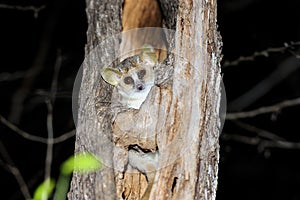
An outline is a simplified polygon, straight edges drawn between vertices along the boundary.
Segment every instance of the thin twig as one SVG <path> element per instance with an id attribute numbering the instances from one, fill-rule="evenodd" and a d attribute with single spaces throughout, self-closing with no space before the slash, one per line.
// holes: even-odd
<path id="1" fill-rule="evenodd" d="M 28 188 L 24 180 L 24 179 L 19 170 L 15 165 L 11 158 L 10 157 L 5 147 L 1 141 L 0 142 L 0 153 L 5 160 L 6 163 L 3 162 L 1 163 L 4 167 L 6 169 L 14 176 L 18 184 L 23 195 L 25 199 L 29 200 L 32 199 Z"/>
<path id="2" fill-rule="evenodd" d="M 17 71 L 12 73 L 6 72 L 2 72 L 0 75 L 0 82 L 8 81 L 12 81 L 23 78 L 25 76 L 25 72 L 23 71 Z"/>
<path id="3" fill-rule="evenodd" d="M 34 13 L 34 17 L 37 18 L 38 18 L 38 15 L 40 11 L 46 8 L 46 7 L 47 6 L 43 5 L 39 7 L 31 6 L 24 6 L 12 5 L 0 4 L 0 8 L 7 9 L 17 10 L 22 11 L 33 11 Z"/>
<path id="4" fill-rule="evenodd" d="M 46 181 L 50 179 L 51 177 L 51 169 L 53 154 L 53 140 L 54 136 L 53 125 L 53 106 L 55 102 L 55 98 L 57 90 L 58 78 L 60 69 L 62 62 L 62 58 L 60 50 L 58 53 L 56 62 L 54 68 L 54 73 L 51 85 L 51 99 L 47 98 L 46 103 L 48 112 L 47 117 L 47 128 L 48 136 L 47 147 L 45 163 L 45 175 L 44 180 L 45 180 L 49 188 L 50 181 Z M 43 199 L 46 199 L 46 190 L 43 195 Z"/>
<path id="5" fill-rule="evenodd" d="M 70 98 L 72 97 L 72 93 L 67 91 L 59 91 L 61 92 L 56 92 L 56 96 L 55 97 L 56 99 L 61 98 Z M 49 97 L 52 95 L 48 92 L 50 91 L 44 91 L 46 90 L 38 89 L 40 90 L 36 90 L 36 92 L 34 94 L 41 96 L 45 98 L 45 97 Z"/>
<path id="6" fill-rule="evenodd" d="M 51 176 L 51 169 L 53 154 L 53 134 L 54 136 L 53 129 L 53 107 L 50 99 L 47 99 L 46 102 L 48 112 L 47 117 L 47 130 L 48 134 L 47 145 L 46 155 L 45 164 L 45 171 L 44 180 L 47 185 L 46 184 L 46 188 L 49 188 L 50 184 L 50 181 L 46 181 L 46 180 L 50 180 Z M 42 196 L 42 200 L 46 200 L 47 198 L 46 190 L 44 190 Z"/>
<path id="7" fill-rule="evenodd" d="M 47 138 L 40 137 L 38 136 L 32 135 L 22 130 L 10 122 L 1 115 L 0 116 L 0 122 L 9 128 L 13 131 L 21 136 L 26 139 L 33 141 L 47 144 L 48 141 Z M 61 143 L 62 142 L 74 136 L 75 134 L 75 130 L 76 129 L 72 130 L 63 134 L 60 136 L 53 139 L 53 144 Z"/>
<path id="8" fill-rule="evenodd" d="M 266 148 L 272 148 L 291 149 L 300 149 L 300 143 L 298 142 L 280 141 L 282 140 L 274 141 L 266 140 L 258 137 L 254 137 L 244 136 L 236 134 L 231 134 L 223 133 L 222 137 L 221 138 L 226 141 L 228 141 L 230 140 L 239 142 L 251 145 L 257 145 L 259 149 L 259 150 L 263 150 Z"/>
<path id="9" fill-rule="evenodd" d="M 21 87 L 16 90 L 12 97 L 12 102 L 10 108 L 10 113 L 8 119 L 14 123 L 18 124 L 20 123 L 24 108 L 24 101 L 28 96 L 32 89 L 32 87 L 36 79 L 41 72 L 47 59 L 48 54 L 50 49 L 51 43 L 53 39 L 56 23 L 52 23 L 57 21 L 58 15 L 49 15 L 42 32 L 40 39 L 39 45 L 36 56 L 31 67 L 26 70 L 25 75 L 22 82 Z M 56 12 L 60 12 L 61 6 L 60 6 L 58 11 Z"/>
<path id="10" fill-rule="evenodd" d="M 300 59 L 293 57 L 295 56 L 290 56 L 279 63 L 278 67 L 261 81 L 255 85 L 250 89 L 240 96 L 229 103 L 228 107 L 229 109 L 237 111 L 243 110 L 250 105 L 262 97 L 273 88 L 284 80 L 300 68 Z"/>
<path id="11" fill-rule="evenodd" d="M 262 107 L 254 110 L 242 112 L 230 113 L 227 114 L 226 117 L 227 120 L 234 120 L 244 118 L 249 118 L 254 117 L 258 115 L 269 113 L 276 112 L 284 108 L 300 105 L 300 98 L 295 98 L 297 99 L 288 100 L 281 102 L 271 106 Z"/>
<path id="12" fill-rule="evenodd" d="M 282 140 L 280 141 L 285 141 L 285 139 L 281 137 L 280 137 L 273 133 L 259 128 L 251 125 L 249 124 L 244 123 L 240 121 L 236 121 L 235 124 L 236 124 L 240 127 L 248 131 L 255 133 L 260 137 L 268 139 L 275 141 Z"/>
<path id="13" fill-rule="evenodd" d="M 253 145 L 258 145 L 260 140 L 260 138 L 258 137 L 252 137 L 246 136 L 235 134 L 229 134 L 224 132 L 221 136 L 221 139 L 225 141 L 234 141 L 246 144 Z"/>
<path id="14" fill-rule="evenodd" d="M 268 48 L 262 51 L 258 52 L 254 52 L 252 55 L 248 56 L 241 56 L 237 59 L 233 61 L 225 61 L 225 62 L 222 67 L 225 68 L 226 68 L 230 66 L 236 66 L 242 62 L 247 61 L 252 61 L 256 59 L 256 58 L 260 56 L 269 57 L 269 54 L 272 53 L 276 53 L 283 52 L 295 47 L 296 46 L 300 45 L 300 41 L 298 41 L 296 42 L 284 43 L 284 46 L 282 47 Z M 292 54 L 295 55 L 297 57 L 300 55 Z"/>
<path id="15" fill-rule="evenodd" d="M 34 173 L 35 174 L 31 176 L 29 180 L 28 179 L 26 183 L 28 187 L 29 188 L 34 188 L 41 183 L 40 182 L 41 179 L 44 175 L 44 169 L 40 169 Z M 20 199 L 20 195 L 22 195 L 21 191 L 17 191 L 12 194 L 11 195 L 8 199 L 11 200 L 18 200 Z"/>

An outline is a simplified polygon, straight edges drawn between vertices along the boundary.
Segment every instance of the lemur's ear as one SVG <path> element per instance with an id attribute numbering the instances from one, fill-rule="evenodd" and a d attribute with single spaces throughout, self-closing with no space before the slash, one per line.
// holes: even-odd
<path id="1" fill-rule="evenodd" d="M 101 69 L 101 75 L 104 80 L 108 83 L 115 86 L 116 85 L 118 84 L 121 78 L 122 74 L 121 72 L 116 69 L 108 67 Z"/>
<path id="2" fill-rule="evenodd" d="M 140 60 L 146 64 L 148 64 L 152 66 L 154 66 L 156 63 L 158 59 L 156 53 L 154 49 L 151 45 L 146 45 L 148 44 L 144 45 L 143 44 L 141 52 L 139 56 Z"/>

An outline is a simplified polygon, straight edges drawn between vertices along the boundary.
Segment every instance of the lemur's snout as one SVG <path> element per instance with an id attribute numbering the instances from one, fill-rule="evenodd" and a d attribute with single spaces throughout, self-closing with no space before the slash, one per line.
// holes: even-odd
<path id="1" fill-rule="evenodd" d="M 142 84 L 137 84 L 136 88 L 140 91 L 145 89 L 144 85 Z"/>

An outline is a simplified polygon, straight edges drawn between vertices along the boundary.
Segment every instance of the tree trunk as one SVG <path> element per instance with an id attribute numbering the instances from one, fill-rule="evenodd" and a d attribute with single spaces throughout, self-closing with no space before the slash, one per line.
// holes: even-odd
<path id="1" fill-rule="evenodd" d="M 100 158 L 104 164 L 100 171 L 83 174 L 74 172 L 70 191 L 68 195 L 69 199 L 140 199 L 148 186 L 145 176 L 141 173 L 133 174 L 128 172 L 128 146 L 137 144 L 144 149 L 152 151 L 159 150 L 157 170 L 154 174 L 153 185 L 149 194 L 149 199 L 215 199 L 216 195 L 219 154 L 219 132 L 221 125 L 219 114 L 221 95 L 221 78 L 220 74 L 221 44 L 216 24 L 216 1 L 212 0 L 205 1 L 197 0 L 159 0 L 159 5 L 162 15 L 162 27 L 176 29 L 174 41 L 165 38 L 176 54 L 169 55 L 167 59 L 167 69 L 161 73 L 171 73 L 170 79 L 163 84 L 154 86 L 146 100 L 138 111 L 127 110 L 114 117 L 106 103 L 110 101 L 112 88 L 99 78 L 99 67 L 114 57 L 118 47 L 118 41 L 112 40 L 115 45 L 106 45 L 108 49 L 102 50 L 100 60 L 97 54 L 91 54 L 83 66 L 83 72 L 80 88 L 75 152 L 88 151 Z M 88 27 L 86 52 L 87 56 L 105 37 L 120 33 L 122 29 L 122 1 L 101 0 L 101 1 L 87 0 Z M 134 132 L 138 136 L 154 134 L 152 139 L 136 140 L 130 139 L 130 135 Z M 141 120 L 151 120 L 150 126 L 143 125 Z M 138 122 L 142 124 L 139 128 L 135 126 Z M 125 135 L 127 136 L 127 140 L 120 139 Z M 130 0 L 126 0 L 124 8 Z M 132 24 L 128 27 L 132 29 Z"/>

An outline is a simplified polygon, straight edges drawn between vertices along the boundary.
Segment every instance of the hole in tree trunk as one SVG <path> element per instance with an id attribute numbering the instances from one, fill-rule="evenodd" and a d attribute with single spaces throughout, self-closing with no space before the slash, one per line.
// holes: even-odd
<path id="1" fill-rule="evenodd" d="M 176 186 L 178 177 L 174 177 L 172 185 L 171 192 L 174 193 L 174 189 Z"/>

